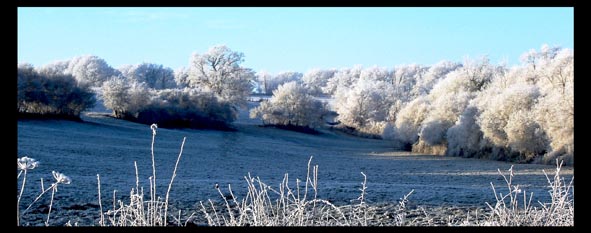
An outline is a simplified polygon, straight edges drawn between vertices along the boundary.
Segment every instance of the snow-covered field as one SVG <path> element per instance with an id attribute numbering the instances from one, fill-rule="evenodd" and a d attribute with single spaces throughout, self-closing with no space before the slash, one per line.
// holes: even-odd
<path id="1" fill-rule="evenodd" d="M 491 189 L 490 181 L 497 187 L 506 187 L 503 178 L 497 174 L 497 169 L 508 170 L 512 164 L 504 162 L 414 154 L 400 151 L 387 141 L 354 137 L 335 131 L 323 130 L 321 135 L 312 135 L 258 126 L 260 120 L 248 119 L 248 114 L 245 110 L 234 124 L 239 131 L 232 132 L 186 129 L 158 129 L 155 146 L 158 192 L 164 193 L 170 179 L 183 137 L 187 137 L 184 151 L 170 196 L 173 207 L 199 213 L 196 203 L 219 197 L 213 185 L 218 184 L 226 189 L 229 183 L 239 199 L 246 193 L 245 175 L 249 172 L 272 186 L 278 186 L 285 173 L 289 173 L 290 179 L 305 179 L 306 167 L 309 157 L 313 156 L 312 164 L 319 164 L 319 198 L 327 199 L 337 204 L 345 204 L 357 198 L 363 177 L 360 172 L 367 174 L 367 199 L 372 203 L 395 203 L 411 190 L 410 205 L 434 206 L 484 206 L 485 202 L 494 202 L 494 195 Z M 101 113 L 88 113 L 83 116 L 84 122 L 49 120 L 18 120 L 18 157 L 29 156 L 41 162 L 41 166 L 29 172 L 25 196 L 21 201 L 26 207 L 40 191 L 39 179 L 43 178 L 47 186 L 52 179 L 50 171 L 55 170 L 72 177 L 72 184 L 61 186 L 55 196 L 51 224 L 60 225 L 71 219 L 83 225 L 97 224 L 98 219 L 97 174 L 100 174 L 103 205 L 105 209 L 112 208 L 113 190 L 117 190 L 117 199 L 128 196 L 131 188 L 135 186 L 134 160 L 139 167 L 140 185 L 148 189 L 148 177 L 152 175 L 150 151 L 151 131 L 149 126 L 111 118 Z M 534 192 L 534 200 L 549 201 L 547 182 L 541 169 L 551 172 L 556 167 L 536 164 L 514 164 L 516 176 L 513 182 L 529 192 Z M 41 214 L 49 202 L 49 198 L 44 196 L 40 206 L 23 217 L 25 224 L 42 224 Z M 565 167 L 563 173 L 568 180 L 572 175 L 573 167 Z"/>

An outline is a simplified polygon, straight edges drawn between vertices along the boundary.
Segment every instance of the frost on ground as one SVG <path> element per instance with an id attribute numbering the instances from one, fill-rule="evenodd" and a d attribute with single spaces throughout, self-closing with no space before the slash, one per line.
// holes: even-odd
<path id="1" fill-rule="evenodd" d="M 427 224 L 447 224 L 451 217 L 464 220 L 468 210 L 487 209 L 486 202 L 494 204 L 496 200 L 491 188 L 491 182 L 497 187 L 507 186 L 496 169 L 507 170 L 512 164 L 494 161 L 401 153 L 388 141 L 359 138 L 324 129 L 319 136 L 256 126 L 261 123 L 248 118 L 243 113 L 235 124 L 238 132 L 182 129 L 159 129 L 154 145 L 158 190 L 166 190 L 178 155 L 178 149 L 183 137 L 187 138 L 182 159 L 170 195 L 170 213 L 196 213 L 192 220 L 196 224 L 207 224 L 207 219 L 201 213 L 200 201 L 218 200 L 220 195 L 214 184 L 226 187 L 230 184 L 237 199 L 242 199 L 249 191 L 243 179 L 249 172 L 271 186 L 278 187 L 287 172 L 291 178 L 306 179 L 305 163 L 311 155 L 319 167 L 317 196 L 339 206 L 357 203 L 361 179 L 359 171 L 367 175 L 367 193 L 364 201 L 386 216 L 396 209 L 399 200 L 412 190 L 413 194 L 408 199 L 406 217 Z M 23 120 L 18 122 L 18 155 L 33 157 L 42 163 L 27 177 L 26 190 L 38 190 L 41 178 L 49 185 L 51 170 L 58 170 L 71 177 L 71 184 L 60 188 L 55 194 L 50 221 L 51 225 L 65 225 L 68 221 L 82 225 L 98 225 L 99 209 L 96 174 L 100 174 L 103 209 L 112 208 L 113 194 L 118 199 L 129 199 L 129 191 L 135 184 L 134 160 L 137 162 L 140 187 L 149 187 L 148 178 L 153 174 L 150 156 L 151 131 L 148 126 L 116 119 L 98 113 L 91 113 L 82 117 L 85 122 Z M 551 171 L 556 167 L 536 164 L 514 164 L 515 175 L 513 182 L 534 195 L 534 199 L 549 203 L 548 184 L 542 170 Z M 43 225 L 48 212 L 49 197 L 38 202 L 21 220 L 24 225 Z M 30 203 L 38 193 L 31 191 L 23 195 L 21 203 Z M 568 181 L 573 173 L 572 167 L 563 167 L 561 175 Z"/>

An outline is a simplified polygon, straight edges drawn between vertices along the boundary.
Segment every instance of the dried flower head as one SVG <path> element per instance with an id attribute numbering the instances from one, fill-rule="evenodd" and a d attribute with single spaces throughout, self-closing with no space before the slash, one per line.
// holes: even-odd
<path id="1" fill-rule="evenodd" d="M 56 172 L 57 171 L 52 171 L 53 176 L 56 180 L 57 183 L 65 184 L 69 184 L 71 183 L 71 179 L 67 176 L 62 173 Z"/>
<path id="2" fill-rule="evenodd" d="M 153 123 L 150 127 L 152 131 L 153 135 L 156 135 L 156 129 L 158 128 L 157 124 Z"/>
<path id="3" fill-rule="evenodd" d="M 36 168 L 39 164 L 39 162 L 32 158 L 27 157 L 25 156 L 26 157 L 17 158 L 17 166 L 19 170 L 27 170 Z"/>

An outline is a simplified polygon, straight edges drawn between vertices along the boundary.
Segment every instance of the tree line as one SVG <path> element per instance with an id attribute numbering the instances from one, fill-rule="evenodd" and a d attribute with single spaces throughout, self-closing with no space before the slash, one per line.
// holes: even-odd
<path id="1" fill-rule="evenodd" d="M 391 68 L 374 66 L 365 68 L 358 66 L 335 69 L 312 69 L 305 73 L 289 71 L 272 74 L 263 71 L 257 72 L 242 66 L 245 54 L 231 50 L 225 46 L 214 46 L 204 53 L 193 53 L 187 67 L 176 70 L 156 64 L 148 63 L 112 68 L 101 58 L 94 56 L 80 56 L 67 61 L 59 61 L 36 68 L 26 64 L 18 64 L 18 113 L 23 114 L 38 114 L 76 116 L 95 104 L 95 94 L 116 117 L 149 124 L 159 122 L 165 126 L 226 128 L 237 118 L 239 109 L 244 107 L 251 93 L 273 95 L 250 112 L 251 118 L 261 118 L 264 124 L 313 128 L 324 127 L 327 115 L 331 110 L 337 113 L 338 128 L 350 130 L 361 135 L 367 135 L 397 142 L 403 147 L 416 152 L 454 156 L 486 158 L 524 162 L 550 162 L 559 157 L 572 164 L 574 150 L 574 50 L 544 45 L 538 50 L 531 50 L 523 54 L 519 65 L 509 67 L 504 64 L 493 64 L 485 57 L 458 62 L 444 61 L 428 66 L 413 64 L 401 65 Z M 332 109 L 324 102 L 318 100 L 318 96 L 333 98 Z"/>

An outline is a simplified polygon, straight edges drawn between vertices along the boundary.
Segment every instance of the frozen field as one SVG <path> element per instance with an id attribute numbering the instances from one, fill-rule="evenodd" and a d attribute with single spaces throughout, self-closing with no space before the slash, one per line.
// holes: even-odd
<path id="1" fill-rule="evenodd" d="M 485 202 L 494 202 L 494 196 L 490 186 L 491 181 L 505 194 L 503 178 L 497 174 L 497 169 L 508 170 L 512 164 L 503 162 L 413 154 L 399 151 L 388 141 L 359 138 L 324 129 L 322 135 L 313 135 L 256 126 L 260 121 L 249 119 L 245 110 L 235 124 L 237 132 L 184 129 L 158 129 L 155 146 L 157 170 L 158 193 L 163 196 L 170 179 L 183 137 L 187 138 L 183 155 L 171 193 L 171 203 L 176 207 L 201 214 L 196 207 L 199 202 L 219 197 L 213 185 L 218 184 L 226 189 L 229 183 L 239 199 L 244 195 L 246 188 L 244 177 L 249 172 L 271 185 L 277 186 L 285 173 L 289 173 L 290 183 L 295 184 L 295 178 L 305 179 L 306 167 L 309 157 L 314 156 L 312 163 L 319 165 L 319 198 L 327 199 L 337 204 L 344 204 L 356 199 L 363 179 L 360 172 L 367 174 L 368 189 L 367 199 L 373 203 L 394 203 L 414 188 L 414 193 L 410 198 L 410 205 L 439 206 L 484 206 Z M 55 197 L 52 217 L 54 224 L 61 224 L 69 218 L 84 224 L 94 224 L 98 216 L 98 205 L 96 173 L 101 175 L 103 205 L 106 210 L 112 207 L 113 190 L 117 190 L 117 199 L 128 196 L 131 188 L 135 186 L 134 160 L 138 162 L 140 185 L 148 189 L 148 177 L 152 174 L 150 153 L 151 131 L 149 126 L 111 118 L 101 113 L 89 113 L 82 117 L 84 122 L 49 120 L 18 120 L 18 157 L 29 156 L 41 162 L 40 166 L 29 173 L 25 196 L 22 201 L 26 207 L 38 193 L 40 177 L 44 179 L 47 186 L 52 180 L 51 171 L 55 170 L 72 177 L 72 183 L 60 187 Z M 534 200 L 548 201 L 547 183 L 541 169 L 552 172 L 555 166 L 524 164 L 515 164 L 516 177 L 513 184 L 521 184 L 524 190 L 534 192 Z M 35 224 L 43 222 L 38 218 L 49 201 L 47 195 L 38 208 L 23 217 L 24 222 Z M 569 180 L 573 172 L 572 167 L 566 167 L 563 174 Z"/>

